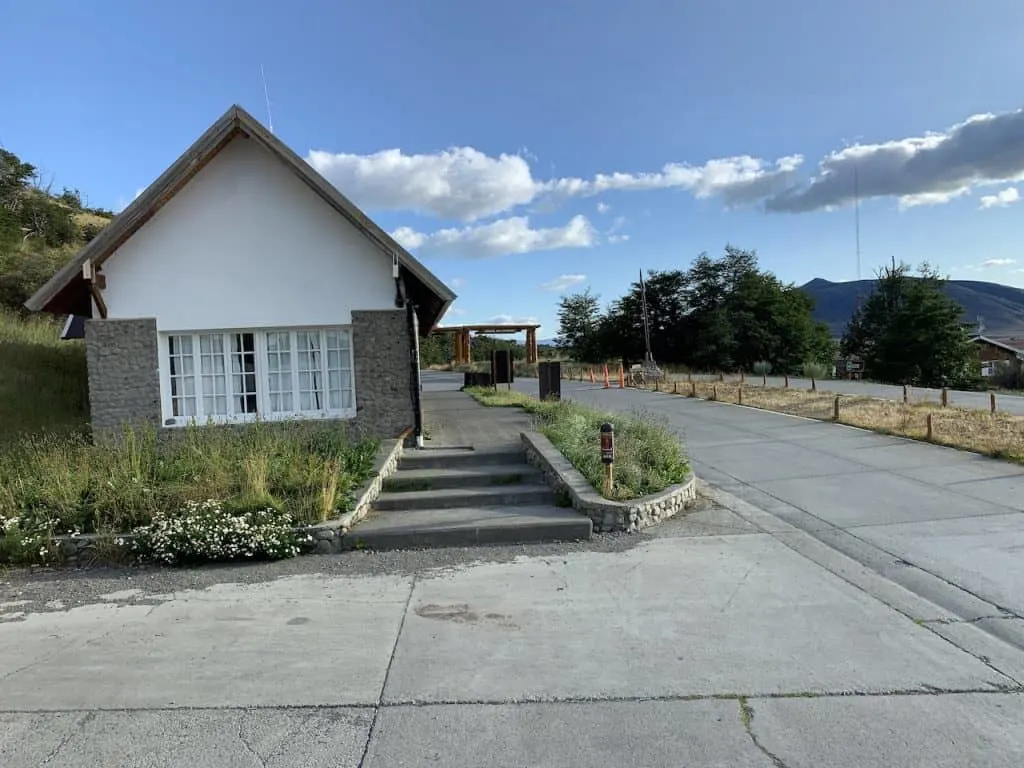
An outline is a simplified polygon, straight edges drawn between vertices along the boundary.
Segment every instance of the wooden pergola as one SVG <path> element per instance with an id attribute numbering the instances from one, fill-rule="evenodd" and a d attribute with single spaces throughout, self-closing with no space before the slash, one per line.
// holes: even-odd
<path id="1" fill-rule="evenodd" d="M 534 363 L 538 362 L 537 335 L 538 324 L 521 324 L 498 323 L 452 326 L 438 326 L 433 329 L 432 334 L 453 334 L 453 348 L 456 364 L 467 364 L 472 362 L 471 345 L 471 333 L 494 335 L 519 333 L 525 331 L 526 337 L 526 363 Z"/>

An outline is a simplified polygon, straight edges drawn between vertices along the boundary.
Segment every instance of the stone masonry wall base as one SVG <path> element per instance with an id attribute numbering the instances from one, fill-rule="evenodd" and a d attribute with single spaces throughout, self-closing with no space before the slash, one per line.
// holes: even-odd
<path id="1" fill-rule="evenodd" d="M 623 531 L 634 532 L 676 515 L 697 499 L 696 479 L 692 471 L 684 481 L 655 494 L 627 501 L 615 501 L 603 498 L 544 434 L 534 431 L 523 431 L 521 436 L 528 463 L 541 470 L 547 483 L 557 492 L 567 494 L 574 508 L 592 520 L 595 532 Z"/>

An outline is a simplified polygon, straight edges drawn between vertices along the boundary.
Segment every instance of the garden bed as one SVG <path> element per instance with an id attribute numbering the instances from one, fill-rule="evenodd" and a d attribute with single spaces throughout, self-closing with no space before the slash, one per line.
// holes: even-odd
<path id="1" fill-rule="evenodd" d="M 281 424 L 259 423 L 238 428 L 192 427 L 171 433 L 147 429 L 127 429 L 118 439 L 94 445 L 82 436 L 46 436 L 22 439 L 0 446 L 0 559 L 17 563 L 56 562 L 79 559 L 84 551 L 94 559 L 114 559 L 126 549 L 139 556 L 165 563 L 290 556 L 302 550 L 337 551 L 344 532 L 372 504 L 384 475 L 396 466 L 403 442 L 351 438 L 336 424 L 292 422 Z"/>
<path id="2" fill-rule="evenodd" d="M 600 450 L 600 425 L 607 421 L 614 425 L 616 447 L 614 485 L 608 500 L 616 502 L 628 502 L 648 497 L 687 482 L 691 476 L 689 461 L 677 435 L 663 424 L 646 415 L 607 412 L 564 400 L 542 402 L 518 391 L 470 388 L 465 391 L 485 405 L 521 407 L 535 416 L 538 431 L 554 446 L 597 493 L 603 496 L 604 472 Z"/>

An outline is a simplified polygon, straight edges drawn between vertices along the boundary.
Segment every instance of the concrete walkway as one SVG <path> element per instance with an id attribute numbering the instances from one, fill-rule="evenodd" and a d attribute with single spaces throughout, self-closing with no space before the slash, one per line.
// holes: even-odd
<path id="1" fill-rule="evenodd" d="M 846 427 L 753 409 L 663 394 L 563 381 L 563 396 L 619 411 L 645 410 L 664 420 L 683 436 L 699 477 L 805 531 L 966 620 L 973 621 L 1010 643 L 1024 646 L 1024 467 L 968 453 Z M 516 387 L 535 393 L 536 380 L 521 380 Z"/>

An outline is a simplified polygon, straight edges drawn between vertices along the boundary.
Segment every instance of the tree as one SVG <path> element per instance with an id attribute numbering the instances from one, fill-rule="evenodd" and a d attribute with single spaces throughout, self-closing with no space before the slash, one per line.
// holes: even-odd
<path id="1" fill-rule="evenodd" d="M 945 280 L 927 263 L 920 265 L 917 277 L 911 275 L 909 265 L 892 260 L 891 265 L 881 269 L 874 289 L 857 309 L 847 326 L 841 344 L 842 355 L 860 355 L 867 376 L 883 382 L 933 387 L 972 387 L 977 385 L 979 372 L 975 350 L 966 331 L 960 324 L 963 307 L 943 292 Z"/>
<path id="2" fill-rule="evenodd" d="M 575 360 L 597 360 L 593 355 L 597 353 L 598 341 L 597 334 L 601 318 L 598 297 L 590 292 L 589 288 L 582 292 L 564 295 L 559 300 L 558 309 L 559 331 L 555 342 L 557 347 L 566 352 Z"/>

